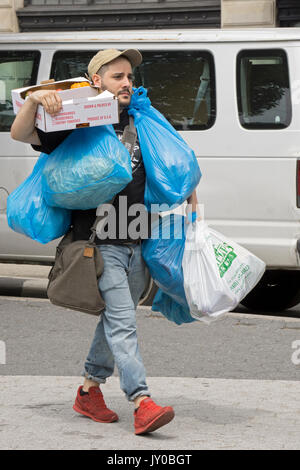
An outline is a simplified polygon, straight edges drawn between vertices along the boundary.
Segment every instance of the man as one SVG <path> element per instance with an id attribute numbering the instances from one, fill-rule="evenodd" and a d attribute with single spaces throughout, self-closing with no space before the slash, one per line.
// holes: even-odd
<path id="1" fill-rule="evenodd" d="M 113 204 L 116 211 L 117 230 L 115 239 L 111 237 L 105 240 L 96 240 L 104 260 L 104 271 L 99 281 L 99 288 L 106 304 L 106 308 L 100 318 L 90 350 L 86 360 L 83 374 L 85 378 L 83 386 L 79 387 L 73 409 L 78 412 L 85 415 L 98 422 L 111 422 L 119 420 L 117 414 L 107 408 L 99 384 L 103 384 L 113 373 L 115 362 L 118 368 L 121 387 L 129 401 L 133 401 L 135 406 L 134 415 L 135 434 L 142 434 L 153 431 L 171 421 L 174 416 L 173 407 L 159 407 L 151 398 L 146 382 L 145 371 L 139 351 L 137 339 L 135 311 L 145 286 L 145 265 L 141 253 L 141 238 L 132 241 L 128 233 L 126 238 L 119 237 L 118 228 L 119 212 L 119 196 L 127 196 L 127 209 L 133 204 L 144 203 L 145 171 L 138 139 L 131 155 L 133 180 L 116 196 Z M 89 63 L 88 72 L 91 79 L 102 91 L 108 90 L 118 97 L 120 108 L 120 122 L 114 126 L 117 135 L 121 139 L 125 126 L 129 123 L 127 108 L 131 100 L 133 81 L 133 69 L 143 61 L 139 51 L 131 49 L 123 51 L 109 49 L 97 53 Z M 30 95 L 19 112 L 11 128 L 11 135 L 14 139 L 29 143 L 37 150 L 49 154 L 73 131 L 64 131 L 45 134 L 34 126 L 37 105 L 41 103 L 49 114 L 56 114 L 61 108 L 61 99 L 56 91 L 39 90 Z M 72 224 L 76 239 L 87 239 L 96 214 L 95 209 L 85 211 L 72 211 Z M 188 202 L 193 204 L 193 211 L 197 202 L 195 190 Z M 135 216 L 127 216 L 128 225 Z"/>

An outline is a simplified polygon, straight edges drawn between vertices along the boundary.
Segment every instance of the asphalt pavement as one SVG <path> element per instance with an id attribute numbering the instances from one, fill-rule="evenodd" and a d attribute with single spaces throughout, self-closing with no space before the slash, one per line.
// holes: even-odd
<path id="1" fill-rule="evenodd" d="M 254 315 L 241 307 L 209 326 L 199 322 L 178 326 L 146 307 L 139 307 L 136 313 L 141 353 L 146 367 L 148 384 L 154 400 L 161 405 L 173 405 L 175 412 L 175 419 L 166 426 L 147 436 L 135 436 L 133 430 L 133 405 L 128 403 L 120 389 L 117 371 L 102 387 L 107 404 L 119 414 L 119 422 L 109 424 L 96 423 L 76 413 L 72 408 L 77 388 L 82 382 L 81 371 L 98 319 L 92 316 L 54 306 L 45 298 L 10 296 L 1 294 L 0 303 L 0 449 L 54 449 L 110 450 L 114 452 L 125 450 L 142 450 L 161 451 L 168 450 L 235 449 L 299 449 L 300 421 L 299 382 L 300 360 L 300 306 L 279 315 Z M 14 273 L 11 265 L 11 273 L 0 271 L 0 276 L 13 279 L 16 273 L 19 279 L 45 281 L 49 267 L 42 267 L 43 275 L 36 267 L 28 273 L 19 269 Z M 150 468 L 150 462 L 145 462 L 139 468 Z"/>

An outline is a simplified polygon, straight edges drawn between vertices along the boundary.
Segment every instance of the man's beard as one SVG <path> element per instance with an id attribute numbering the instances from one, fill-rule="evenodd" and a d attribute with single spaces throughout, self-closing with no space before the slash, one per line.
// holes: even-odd
<path id="1" fill-rule="evenodd" d="M 131 101 L 131 97 L 132 93 L 129 89 L 125 89 L 118 93 L 117 98 L 118 98 L 121 93 L 127 91 L 129 94 L 129 99 L 128 103 L 121 103 L 119 100 L 119 104 L 121 111 L 122 111 L 129 105 Z M 102 92 L 108 90 L 106 91 L 110 91 L 104 84 L 101 88 Z"/>

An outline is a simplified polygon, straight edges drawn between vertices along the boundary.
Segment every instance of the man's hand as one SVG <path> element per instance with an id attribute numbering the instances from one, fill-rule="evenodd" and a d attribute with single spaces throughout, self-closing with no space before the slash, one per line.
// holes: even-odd
<path id="1" fill-rule="evenodd" d="M 37 107 L 40 103 L 44 107 L 46 112 L 53 116 L 57 114 L 62 109 L 62 101 L 58 93 L 54 90 L 38 90 L 30 94 L 16 116 L 11 128 L 11 137 L 16 140 L 34 145 L 41 145 L 35 126 L 35 119 Z"/>
<path id="2" fill-rule="evenodd" d="M 199 221 L 202 220 L 201 216 L 197 210 L 194 211 L 189 208 L 189 205 L 187 205 L 186 210 L 186 216 L 185 220 L 188 225 L 191 222 Z"/>
<path id="3" fill-rule="evenodd" d="M 61 110 L 62 106 L 62 101 L 58 93 L 54 90 L 39 90 L 30 94 L 27 99 L 36 105 L 40 104 L 44 107 L 45 111 L 51 115 L 55 115 Z"/>
<path id="4" fill-rule="evenodd" d="M 197 221 L 201 220 L 201 216 L 199 207 L 198 206 L 198 202 L 196 193 L 195 189 L 192 194 L 187 200 L 187 205 L 185 210 L 186 216 L 185 220 L 187 224 L 191 222 Z"/>

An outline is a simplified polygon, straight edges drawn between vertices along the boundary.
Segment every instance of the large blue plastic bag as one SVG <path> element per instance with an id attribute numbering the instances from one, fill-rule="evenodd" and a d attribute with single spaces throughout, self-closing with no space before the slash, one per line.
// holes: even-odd
<path id="1" fill-rule="evenodd" d="M 182 204 L 191 194 L 198 184 L 201 177 L 201 172 L 195 154 L 169 122 L 164 117 L 161 113 L 151 106 L 150 100 L 147 96 L 147 91 L 142 87 L 134 90 L 128 112 L 133 116 L 139 139 L 146 173 L 146 182 L 144 198 L 144 202 L 148 212 L 159 212 L 160 208 L 151 205 L 167 204 L 170 206 Z"/>
<path id="2" fill-rule="evenodd" d="M 126 186 L 132 179 L 131 159 L 129 153 L 125 147 L 119 140 L 112 126 L 97 126 L 89 128 L 81 128 L 74 131 L 51 153 L 43 172 L 43 192 L 47 203 L 52 206 L 82 210 L 94 208 L 110 200 Z"/>
<path id="3" fill-rule="evenodd" d="M 151 276 L 159 287 L 165 292 L 172 295 L 175 300 L 180 303 L 186 303 L 183 285 L 183 275 L 181 267 L 185 241 L 185 236 L 184 217 L 177 214 L 169 214 L 156 220 L 151 226 L 151 238 L 145 239 L 142 244 L 142 254 L 149 270 Z"/>
<path id="4" fill-rule="evenodd" d="M 158 310 L 170 320 L 174 321 L 178 324 L 193 321 L 190 315 L 184 289 L 182 265 L 182 259 L 184 251 L 186 226 L 184 217 L 177 214 L 170 214 L 156 220 L 151 226 L 151 238 L 143 240 L 142 247 L 142 254 L 151 276 L 161 291 L 156 294 L 152 308 Z"/>
<path id="5" fill-rule="evenodd" d="M 42 194 L 42 171 L 50 155 L 41 154 L 30 176 L 8 196 L 7 205 L 7 215 L 8 225 L 15 231 L 31 238 L 36 241 L 45 244 L 64 235 L 70 227 L 71 221 L 71 211 L 64 209 L 49 207 L 45 201 Z"/>

